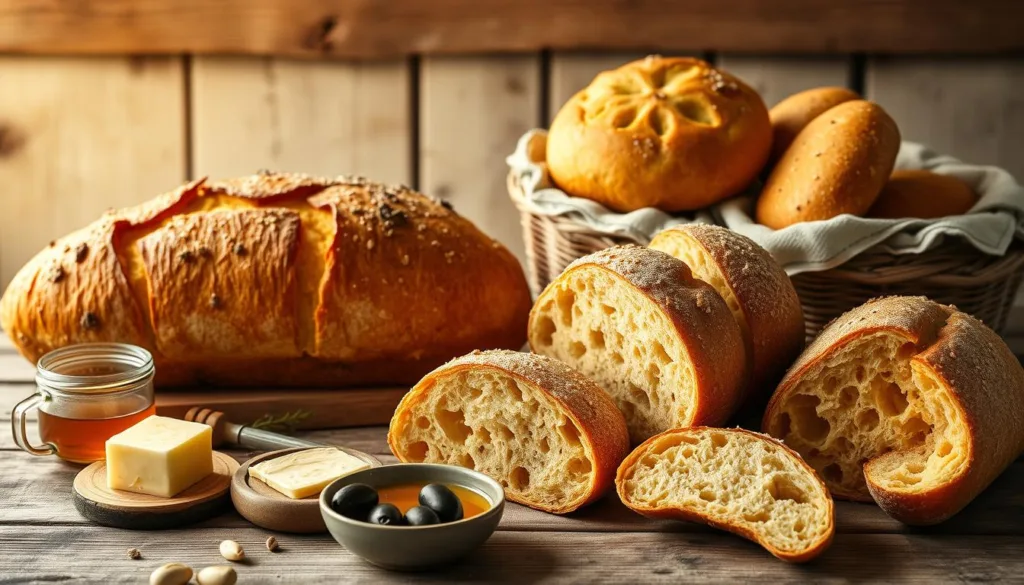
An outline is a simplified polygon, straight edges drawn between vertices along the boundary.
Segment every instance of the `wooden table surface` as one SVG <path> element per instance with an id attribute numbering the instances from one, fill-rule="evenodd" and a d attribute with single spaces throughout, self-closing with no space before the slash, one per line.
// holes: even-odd
<path id="1" fill-rule="evenodd" d="M 914 530 L 889 518 L 873 505 L 836 502 L 837 533 L 833 545 L 817 561 L 800 566 L 783 563 L 746 540 L 696 524 L 647 520 L 623 508 L 613 493 L 597 504 L 566 518 L 545 514 L 510 504 L 496 533 L 478 552 L 463 562 L 440 571 L 418 574 L 389 573 L 364 563 L 334 542 L 329 535 L 303 536 L 276 534 L 282 549 L 270 554 L 263 545 L 270 532 L 254 527 L 232 511 L 185 529 L 158 531 L 131 531 L 92 525 L 77 513 L 71 501 L 71 483 L 79 468 L 50 457 L 33 457 L 16 449 L 10 433 L 0 433 L 0 583 L 49 582 L 145 583 L 151 571 L 166 562 L 183 562 L 196 569 L 225 562 L 217 555 L 220 540 L 231 538 L 245 546 L 249 561 L 237 567 L 240 583 L 441 582 L 677 583 L 682 582 L 821 582 L 876 581 L 935 582 L 1024 581 L 1024 461 L 1019 460 L 968 508 L 941 526 Z M 5 336 L 0 344 L 0 404 L 6 418 L 17 401 L 33 392 L 33 368 L 13 351 Z M 384 426 L 302 433 L 310 439 L 354 447 L 393 463 L 385 442 Z M 142 551 L 142 559 L 130 561 L 125 550 L 134 547 Z M 235 451 L 230 453 L 242 461 L 255 453 Z"/>

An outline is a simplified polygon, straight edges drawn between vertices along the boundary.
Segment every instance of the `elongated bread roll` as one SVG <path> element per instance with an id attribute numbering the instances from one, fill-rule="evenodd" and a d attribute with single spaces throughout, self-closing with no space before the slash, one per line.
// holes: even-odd
<path id="1" fill-rule="evenodd" d="M 576 260 L 540 294 L 531 313 L 528 337 L 532 350 L 568 363 L 607 390 L 625 416 L 634 444 L 670 428 L 697 425 L 723 424 L 739 405 L 746 380 L 746 360 L 742 334 L 728 307 L 711 286 L 694 278 L 684 263 L 662 252 L 633 245 L 604 250 Z"/>
<path id="2" fill-rule="evenodd" d="M 938 174 L 931 171 L 918 169 L 894 170 L 866 217 L 895 219 L 906 218 L 917 218 L 928 219 L 965 214 L 976 203 L 978 198 L 966 183 L 954 176 Z"/>
<path id="3" fill-rule="evenodd" d="M 793 562 L 808 561 L 824 551 L 831 542 L 834 532 L 833 500 L 824 485 L 814 472 L 796 453 L 770 437 L 744 430 L 695 427 L 671 430 L 651 438 L 634 450 L 619 467 L 616 480 L 618 494 L 625 505 L 644 516 L 701 522 L 739 535 L 758 543 L 778 558 Z"/>
<path id="4" fill-rule="evenodd" d="M 780 384 L 764 416 L 764 430 L 798 451 L 820 473 L 834 496 L 864 501 L 875 500 L 890 516 L 909 524 L 935 524 L 959 512 L 1024 450 L 1024 369 L 1002 340 L 981 322 L 956 310 L 921 297 L 890 297 L 869 302 L 836 319 L 803 353 Z"/>
<path id="5" fill-rule="evenodd" d="M 501 483 L 509 500 L 552 513 L 568 513 L 599 498 L 611 486 L 615 470 L 628 451 L 628 436 L 625 421 L 607 394 L 593 382 L 560 362 L 539 355 L 506 351 L 475 352 L 448 363 L 427 375 L 403 398 L 391 422 L 387 440 L 394 454 L 403 462 L 429 462 L 459 465 L 486 473 Z"/>
<path id="6" fill-rule="evenodd" d="M 265 173 L 221 182 L 196 181 L 135 207 L 111 212 L 89 226 L 52 243 L 17 273 L 0 302 L 0 323 L 23 355 L 33 361 L 52 349 L 73 343 L 117 341 L 142 346 L 153 352 L 160 386 L 206 383 L 271 386 L 327 386 L 374 383 L 411 383 L 448 359 L 479 348 L 521 348 L 531 298 L 519 263 L 508 251 L 444 204 L 403 187 L 381 185 L 357 178 L 322 179 L 302 175 Z"/>
<path id="7" fill-rule="evenodd" d="M 756 205 L 757 222 L 774 229 L 781 229 L 798 222 L 824 220 L 843 214 L 864 215 L 876 200 L 893 169 L 900 146 L 900 133 L 893 119 L 877 104 L 862 100 L 854 100 L 839 104 L 813 119 L 797 136 L 793 143 L 783 154 L 766 181 Z"/>
<path id="8" fill-rule="evenodd" d="M 769 112 L 773 135 L 770 165 L 779 160 L 801 131 L 813 120 L 831 108 L 844 102 L 861 99 L 859 95 L 851 90 L 839 87 L 821 87 L 803 91 L 790 96 L 773 106 Z"/>
<path id="9" fill-rule="evenodd" d="M 805 334 L 802 307 L 794 286 L 785 272 L 767 251 L 745 236 L 718 226 L 692 224 L 678 226 L 662 231 L 653 238 L 649 247 L 669 254 L 685 262 L 696 278 L 711 285 L 726 302 L 743 335 L 747 354 L 748 367 L 751 374 L 748 390 L 751 396 L 763 396 L 761 407 L 786 370 L 804 347 Z"/>

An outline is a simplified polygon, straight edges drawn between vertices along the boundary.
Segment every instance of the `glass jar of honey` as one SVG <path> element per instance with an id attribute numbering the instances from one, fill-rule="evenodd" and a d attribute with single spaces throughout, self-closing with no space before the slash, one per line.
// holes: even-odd
<path id="1" fill-rule="evenodd" d="M 20 448 L 34 455 L 55 455 L 67 461 L 86 463 L 104 459 L 107 439 L 155 413 L 153 381 L 155 370 L 152 355 L 141 347 L 118 343 L 91 343 L 68 346 L 48 353 L 38 361 L 36 378 L 37 392 L 19 403 L 11 414 L 14 439 Z M 38 427 L 43 446 L 33 446 L 26 434 L 27 413 L 38 408 Z"/>

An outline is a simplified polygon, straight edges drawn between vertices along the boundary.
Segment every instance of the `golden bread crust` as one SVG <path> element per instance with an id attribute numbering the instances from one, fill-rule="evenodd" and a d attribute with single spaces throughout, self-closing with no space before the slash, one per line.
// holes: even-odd
<path id="1" fill-rule="evenodd" d="M 551 176 L 560 187 L 572 195 L 592 199 L 622 213 L 649 206 L 672 212 L 702 208 L 739 192 L 753 180 L 767 159 L 771 138 L 769 115 L 759 95 L 737 78 L 716 69 L 703 60 L 691 58 L 665 58 L 652 56 L 598 75 L 589 86 L 572 97 L 557 114 L 548 133 L 546 159 Z"/>
<path id="2" fill-rule="evenodd" d="M 841 103 L 815 118 L 802 130 L 772 170 L 757 201 L 756 212 L 757 221 L 773 229 L 780 229 L 797 222 L 824 220 L 846 213 L 863 216 L 875 201 L 892 171 L 900 145 L 900 134 L 895 122 L 879 105 L 867 101 L 855 100 Z"/>
<path id="3" fill-rule="evenodd" d="M 154 354 L 160 386 L 197 384 L 311 386 L 396 383 L 411 383 L 447 359 L 478 348 L 520 348 L 523 342 L 530 299 L 523 271 L 511 253 L 444 205 L 403 187 L 384 186 L 358 178 L 319 179 L 302 175 L 263 173 L 221 182 L 196 181 L 133 208 L 110 212 L 92 225 L 55 242 L 19 271 L 0 302 L 0 323 L 25 357 L 34 361 L 48 351 L 67 344 L 91 341 L 122 341 L 146 347 Z"/>
<path id="4" fill-rule="evenodd" d="M 868 460 L 863 468 L 869 494 L 887 514 L 903 522 L 919 525 L 941 522 L 958 512 L 995 479 L 1024 449 L 1024 369 L 1000 337 L 979 321 L 949 306 L 941 305 L 922 297 L 890 297 L 871 301 L 850 311 L 829 325 L 803 353 L 780 384 L 765 413 L 763 425 L 766 432 L 779 436 L 781 407 L 794 387 L 809 370 L 849 344 L 880 331 L 904 340 L 905 351 L 916 378 L 925 376 L 938 382 L 941 388 L 919 390 L 926 399 L 929 393 L 941 392 L 951 398 L 956 416 L 955 427 L 963 435 L 952 435 L 950 449 L 959 456 L 959 466 L 946 480 L 923 489 L 897 488 L 887 482 L 889 463 L 906 454 L 898 449 L 887 454 L 880 453 Z M 842 493 L 829 484 L 837 498 L 864 499 L 860 493 Z M 936 449 L 935 445 L 927 442 L 923 448 Z"/>
<path id="5" fill-rule="evenodd" d="M 810 466 L 794 451 L 781 442 L 767 435 L 739 428 L 725 429 L 706 427 L 692 427 L 684 429 L 673 429 L 652 437 L 634 449 L 622 462 L 616 474 L 616 490 L 621 501 L 629 508 L 645 517 L 686 521 L 700 523 L 733 533 L 756 543 L 781 560 L 796 563 L 808 562 L 822 553 L 830 546 L 834 535 L 834 504 L 825 485 Z M 697 510 L 665 505 L 651 506 L 633 501 L 625 483 L 638 464 L 646 457 L 657 457 L 660 445 L 675 437 L 688 435 L 693 436 L 709 431 L 738 434 L 771 444 L 785 454 L 813 480 L 827 503 L 828 528 L 825 535 L 810 546 L 796 553 L 779 549 L 766 540 L 758 533 L 742 525 L 720 521 Z"/>
<path id="6" fill-rule="evenodd" d="M 411 462 L 409 455 L 402 450 L 402 434 L 412 424 L 413 406 L 425 400 L 440 379 L 468 369 L 491 369 L 515 378 L 539 390 L 557 403 L 565 415 L 576 424 L 591 456 L 592 478 L 589 488 L 582 497 L 553 506 L 544 506 L 529 498 L 517 497 L 512 491 L 505 494 L 513 501 L 551 513 L 562 514 L 569 513 L 598 499 L 611 487 L 617 467 L 629 451 L 629 436 L 623 416 L 607 393 L 592 381 L 562 362 L 536 354 L 509 351 L 496 350 L 482 352 L 476 351 L 447 363 L 428 374 L 404 396 L 393 417 L 388 431 L 388 444 L 395 456 L 404 462 Z"/>
<path id="7" fill-rule="evenodd" d="M 650 243 L 650 248 L 665 251 L 687 243 L 672 241 L 681 239 L 699 246 L 709 255 L 737 300 L 745 322 L 744 333 L 751 376 L 748 393 L 759 396 L 772 392 L 787 367 L 799 354 L 805 343 L 804 319 L 799 298 L 788 275 L 767 251 L 745 236 L 722 227 L 698 224 L 671 227 L 657 234 Z"/>
<path id="8" fill-rule="evenodd" d="M 844 102 L 861 99 L 857 93 L 845 88 L 837 87 L 822 87 L 803 91 L 788 97 L 772 107 L 769 111 L 773 135 L 772 150 L 770 160 L 771 164 L 779 160 L 798 135 L 812 120 L 831 108 Z"/>
<path id="9" fill-rule="evenodd" d="M 930 171 L 914 169 L 894 171 L 875 202 L 867 213 L 867 217 L 896 219 L 905 218 L 917 218 L 928 219 L 965 214 L 977 201 L 978 197 L 964 181 L 952 176 L 938 174 Z"/>

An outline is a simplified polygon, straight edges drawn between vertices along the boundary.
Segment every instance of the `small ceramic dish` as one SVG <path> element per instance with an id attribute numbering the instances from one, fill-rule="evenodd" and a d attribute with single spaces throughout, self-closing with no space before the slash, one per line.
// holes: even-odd
<path id="1" fill-rule="evenodd" d="M 489 538 L 496 528 L 503 514 L 505 501 L 503 489 L 497 482 L 480 472 L 456 466 L 433 464 L 398 464 L 360 471 L 334 481 L 321 492 L 319 504 L 327 528 L 337 542 L 353 553 L 370 563 L 386 569 L 407 571 L 424 569 L 450 563 L 469 554 Z M 454 522 L 424 526 L 384 526 L 347 518 L 331 510 L 330 503 L 335 493 L 344 486 L 356 483 L 366 484 L 378 489 L 394 485 L 414 483 L 437 483 L 460 486 L 475 491 L 484 497 L 490 505 L 489 509 L 478 515 Z"/>
<path id="2" fill-rule="evenodd" d="M 328 531 L 318 507 L 318 497 L 312 496 L 302 499 L 292 499 L 278 492 L 263 482 L 250 476 L 248 472 L 250 467 L 262 462 L 305 449 L 310 447 L 298 447 L 269 452 L 255 457 L 242 464 L 233 475 L 231 483 L 231 499 L 235 508 L 242 516 L 255 525 L 274 531 L 293 533 L 322 533 Z M 363 461 L 372 468 L 382 466 L 381 462 L 371 455 L 342 447 L 336 447 Z"/>

